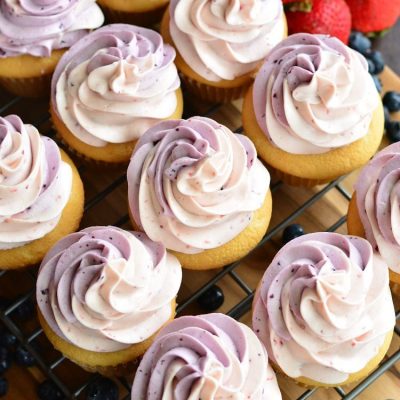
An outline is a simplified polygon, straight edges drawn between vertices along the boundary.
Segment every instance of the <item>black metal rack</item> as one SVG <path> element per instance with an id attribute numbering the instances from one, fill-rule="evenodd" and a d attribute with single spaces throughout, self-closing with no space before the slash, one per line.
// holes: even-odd
<path id="1" fill-rule="evenodd" d="M 87 386 L 95 376 L 90 376 L 77 387 L 66 383 L 55 370 L 67 361 L 60 353 L 51 361 L 46 360 L 34 344 L 38 339 L 44 337 L 43 332 L 39 326 L 29 333 L 23 332 L 18 323 L 13 317 L 15 310 L 25 302 L 34 297 L 34 289 L 36 274 L 34 270 L 26 270 L 18 273 L 25 274 L 31 282 L 31 287 L 4 309 L 0 310 L 0 321 L 17 337 L 20 342 L 34 357 L 37 365 L 49 379 L 54 382 L 68 399 L 79 399 Z M 181 301 L 177 310 L 178 315 L 185 311 L 206 290 L 226 277 L 243 292 L 243 298 L 226 313 L 234 318 L 239 319 L 250 310 L 254 291 L 236 271 L 240 263 L 239 261 L 214 272 L 214 275 L 194 293 Z M 270 241 L 286 227 L 300 217 L 304 212 L 317 203 L 330 191 L 337 191 L 345 200 L 349 202 L 350 196 L 341 184 L 342 177 L 322 187 L 319 191 L 312 193 L 306 201 L 280 221 L 269 229 L 267 233 L 258 246 L 259 247 Z M 342 399 L 349 400 L 355 399 L 370 385 L 395 364 L 400 361 L 400 350 L 397 350 L 392 356 L 386 357 L 378 368 L 351 390 L 347 392 L 340 387 L 333 388 Z M 121 173 L 107 185 L 92 195 L 85 203 L 85 213 L 90 212 L 90 210 L 110 196 L 125 183 L 125 174 Z M 24 100 L 17 98 L 8 98 L 2 106 L 0 103 L 0 115 L 6 115 L 12 111 L 22 109 Z M 54 132 L 48 122 L 49 116 L 46 109 L 40 118 L 25 122 L 31 122 L 40 128 L 41 133 L 54 137 Z M 126 205 L 122 204 L 120 213 L 112 224 L 121 227 L 129 223 L 129 218 L 126 212 Z M 342 216 L 335 222 L 326 228 L 327 231 L 336 231 L 345 223 L 346 217 Z M 128 400 L 130 399 L 130 382 L 120 377 L 120 382 L 126 390 L 122 398 Z M 304 390 L 297 400 L 303 400 L 311 398 L 318 388 Z M 220 106 L 214 106 L 202 114 L 212 117 L 218 110 Z M 271 185 L 272 192 L 276 191 L 284 185 L 280 181 Z M 0 274 L 0 294 L 2 286 L 2 280 L 9 272 L 2 270 Z M 84 164 L 79 167 L 80 174 L 84 174 L 86 168 Z M 396 325 L 394 333 L 400 336 L 400 328 Z M 400 321 L 400 309 L 396 315 L 397 321 Z M 100 218 L 99 224 L 103 223 Z"/>

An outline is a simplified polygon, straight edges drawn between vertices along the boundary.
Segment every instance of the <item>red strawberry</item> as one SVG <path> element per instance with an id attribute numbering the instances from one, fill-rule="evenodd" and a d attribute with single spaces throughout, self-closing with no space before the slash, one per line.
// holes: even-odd
<path id="1" fill-rule="evenodd" d="M 394 25 L 397 19 L 400 15 L 400 0 L 346 0 L 351 10 L 352 18 L 352 23 L 353 29 L 366 33 L 382 31 L 387 29 Z"/>
<path id="2" fill-rule="evenodd" d="M 308 33 L 328 34 L 332 36 L 335 36 L 347 44 L 351 29 L 351 17 L 350 10 L 345 0 L 303 0 L 288 5 L 286 11 L 286 16 L 288 25 L 289 33 L 307 32 Z"/>

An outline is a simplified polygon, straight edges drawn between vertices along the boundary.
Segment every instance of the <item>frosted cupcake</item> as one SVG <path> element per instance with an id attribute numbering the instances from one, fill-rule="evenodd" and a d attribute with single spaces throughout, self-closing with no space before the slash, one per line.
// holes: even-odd
<path id="1" fill-rule="evenodd" d="M 142 233 L 125 231 L 114 226 L 88 228 L 63 238 L 49 252 L 41 264 L 37 282 L 37 300 L 40 321 L 47 336 L 53 345 L 68 358 L 89 371 L 95 371 L 105 374 L 118 373 L 124 365 L 134 362 L 151 344 L 154 334 L 168 321 L 175 316 L 175 298 L 181 283 L 181 266 L 175 257 L 167 253 L 161 244 L 152 242 Z"/>
<path id="2" fill-rule="evenodd" d="M 128 194 L 131 218 L 134 226 L 145 232 L 151 239 L 162 243 L 176 255 L 183 267 L 194 269 L 218 268 L 243 257 L 258 244 L 265 233 L 270 220 L 272 203 L 269 187 L 270 179 L 269 173 L 257 158 L 257 154 L 253 145 L 245 136 L 232 133 L 228 128 L 210 119 L 201 117 L 194 117 L 187 120 L 174 120 L 163 122 L 148 130 L 139 141 L 132 156 L 127 174 L 128 182 Z"/>
<path id="3" fill-rule="evenodd" d="M 0 5 L 0 84 L 14 94 L 26 97 L 49 96 L 51 76 L 60 58 L 66 49 L 93 29 L 97 28 L 103 24 L 104 18 L 100 9 L 93 0 L 57 0 L 53 1 L 39 0 L 1 0 Z"/>
<path id="4" fill-rule="evenodd" d="M 376 368 L 384 356 L 390 344 L 395 323 L 395 314 L 389 287 L 388 268 L 379 256 L 375 256 L 369 243 L 361 238 L 331 233 L 314 233 L 292 240 L 279 251 L 266 271 L 256 293 L 253 305 L 253 329 L 264 344 L 272 361 L 282 372 L 303 384 L 314 386 L 326 386 L 345 385 L 363 378 Z"/>
<path id="5" fill-rule="evenodd" d="M 309 186 L 327 182 L 352 171 L 363 165 L 375 154 L 382 139 L 384 121 L 382 104 L 364 57 L 343 44 L 340 40 L 333 37 L 302 33 L 290 36 L 274 48 L 267 57 L 244 101 L 242 117 L 245 132 L 253 141 L 261 158 L 276 170 L 278 176 L 291 184 Z"/>
<path id="6" fill-rule="evenodd" d="M 268 364 L 268 357 L 264 347 L 250 328 L 223 314 L 208 314 L 206 315 L 182 317 L 172 322 L 161 331 L 153 344 L 143 357 L 135 377 L 132 389 L 132 400 L 155 399 L 195 400 L 238 399 L 265 400 L 281 400 L 281 395 L 274 372 Z"/>
<path id="7" fill-rule="evenodd" d="M 54 74 L 52 82 L 51 113 L 54 124 L 60 136 L 71 148 L 83 156 L 99 162 L 114 163 L 128 162 L 137 139 L 149 128 L 164 119 L 180 118 L 182 114 L 182 98 L 177 70 L 174 64 L 175 52 L 171 46 L 163 44 L 162 38 L 156 31 L 124 24 L 106 25 L 76 43 L 61 59 Z"/>
<path id="8" fill-rule="evenodd" d="M 171 0 L 169 9 L 164 16 L 161 27 L 161 31 L 165 41 L 174 45 L 178 52 L 176 63 L 186 87 L 198 97 L 205 101 L 218 102 L 228 102 L 243 96 L 253 79 L 253 74 L 270 50 L 286 36 L 286 24 L 281 0 L 253 0 L 244 2 L 237 0 L 198 1 L 194 0 Z"/>
<path id="9" fill-rule="evenodd" d="M 0 269 L 13 269 L 31 266 L 39 263 L 53 244 L 62 237 L 74 231 L 78 228 L 83 212 L 84 195 L 82 182 L 72 161 L 50 138 L 40 135 L 38 131 L 33 125 L 25 124 L 17 115 L 10 115 L 6 117 L 0 117 Z"/>
<path id="10" fill-rule="evenodd" d="M 400 143 L 394 143 L 378 153 L 362 170 L 355 185 L 355 191 L 349 206 L 347 224 L 349 233 L 366 238 L 375 250 L 382 256 L 389 268 L 390 277 L 393 282 L 400 284 L 400 234 L 399 230 L 400 224 L 399 202 L 400 150 Z"/>

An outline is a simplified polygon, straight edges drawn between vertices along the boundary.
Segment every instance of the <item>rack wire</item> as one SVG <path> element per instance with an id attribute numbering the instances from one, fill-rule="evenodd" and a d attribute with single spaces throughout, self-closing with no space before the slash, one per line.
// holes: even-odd
<path id="1" fill-rule="evenodd" d="M 0 309 L 0 321 L 17 337 L 19 341 L 32 355 L 43 374 L 54 382 L 67 399 L 81 399 L 85 389 L 96 376 L 90 374 L 77 386 L 68 382 L 57 372 L 67 361 L 65 357 L 58 353 L 50 361 L 44 357 L 36 344 L 40 340 L 46 340 L 42 330 L 38 324 L 33 330 L 25 332 L 13 316 L 16 310 L 26 302 L 34 298 L 36 271 L 31 269 L 19 272 L 31 285 L 5 308 Z M 242 318 L 250 310 L 255 290 L 236 272 L 242 261 L 238 261 L 214 272 L 212 277 L 199 287 L 196 291 L 180 301 L 177 310 L 178 316 L 185 312 L 195 303 L 198 298 L 212 286 L 219 283 L 225 278 L 229 279 L 229 283 L 241 291 L 244 296 L 231 309 L 227 310 L 227 314 L 236 319 Z M 312 193 L 304 202 L 291 212 L 282 220 L 270 228 L 256 248 L 263 246 L 281 234 L 284 228 L 295 221 L 316 204 L 329 192 L 336 191 L 347 203 L 350 199 L 350 195 L 342 185 L 343 176 Z M 378 368 L 351 390 L 347 391 L 340 387 L 332 388 L 341 399 L 348 400 L 356 399 L 363 391 L 383 374 L 400 361 L 400 349 L 393 354 L 385 358 Z M 88 213 L 100 203 L 104 202 L 125 184 L 125 173 L 121 172 L 100 190 L 94 191 L 85 204 L 85 213 Z M 5 115 L 33 105 L 18 97 L 9 98 L 0 105 L 0 115 Z M 41 133 L 57 139 L 53 130 L 50 125 L 48 112 L 42 107 L 44 111 L 39 118 L 35 117 L 25 122 L 30 122 L 37 126 Z M 123 204 L 112 224 L 121 227 L 128 226 L 129 218 L 126 212 L 126 204 Z M 341 228 L 346 221 L 346 217 L 342 215 L 331 225 L 326 227 L 326 231 L 334 232 Z M 125 389 L 121 399 L 130 400 L 130 383 L 124 378 L 119 378 L 121 387 Z M 314 388 L 302 391 L 296 400 L 303 400 L 311 398 L 320 389 Z M 221 106 L 214 105 L 201 114 L 211 117 L 219 110 Z M 1 294 L 3 281 L 8 275 L 14 273 L 3 270 L 0 274 L 0 292 Z M 276 192 L 285 185 L 281 182 L 276 182 L 271 185 L 271 192 Z M 83 176 L 87 167 L 83 164 L 77 167 Z M 400 329 L 397 324 L 395 328 L 395 334 L 400 336 Z M 396 314 L 396 320 L 400 322 L 400 309 Z M 186 117 L 190 116 L 194 111 L 187 111 Z M 59 146 L 63 147 L 63 143 L 58 142 Z M 242 129 L 238 127 L 237 132 Z"/>

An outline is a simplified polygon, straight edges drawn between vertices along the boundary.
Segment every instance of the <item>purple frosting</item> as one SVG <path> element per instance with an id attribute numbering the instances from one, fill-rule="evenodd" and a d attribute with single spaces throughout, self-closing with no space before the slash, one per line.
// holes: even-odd
<path id="1" fill-rule="evenodd" d="M 99 8 L 93 0 L 18 0 L 14 3 L 10 0 L 1 0 L 0 5 L 0 58 L 29 54 L 43 57 L 50 56 L 52 50 L 69 47 L 92 29 L 96 28 L 103 23 L 104 18 Z"/>

